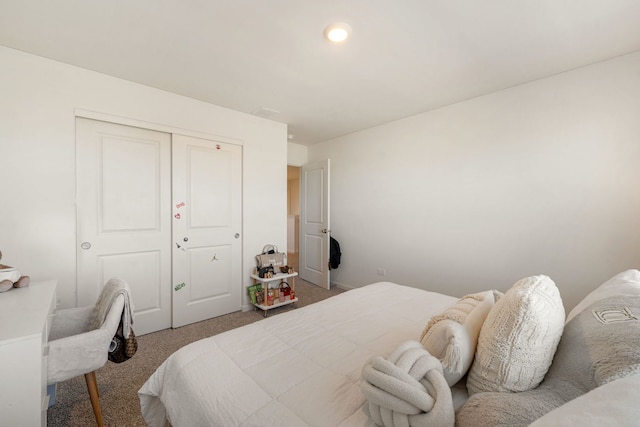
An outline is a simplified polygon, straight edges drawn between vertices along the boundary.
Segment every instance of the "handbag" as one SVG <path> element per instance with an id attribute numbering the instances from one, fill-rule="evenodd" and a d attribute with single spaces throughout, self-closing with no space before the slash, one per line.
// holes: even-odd
<path id="1" fill-rule="evenodd" d="M 287 258 L 285 253 L 278 252 L 277 246 L 273 245 L 265 245 L 262 251 L 262 253 L 256 256 L 257 264 L 258 268 L 262 268 L 267 266 L 278 267 L 287 265 Z"/>
<path id="2" fill-rule="evenodd" d="M 115 335 L 109 348 L 108 357 L 109 360 L 115 363 L 121 363 L 131 358 L 137 352 L 138 345 L 136 337 L 132 328 L 130 330 L 128 339 L 124 337 L 123 330 L 122 320 L 121 320 Z"/>
<path id="3" fill-rule="evenodd" d="M 281 282 L 279 289 L 281 295 L 285 296 L 289 296 L 291 292 L 291 288 L 289 284 L 286 282 Z"/>

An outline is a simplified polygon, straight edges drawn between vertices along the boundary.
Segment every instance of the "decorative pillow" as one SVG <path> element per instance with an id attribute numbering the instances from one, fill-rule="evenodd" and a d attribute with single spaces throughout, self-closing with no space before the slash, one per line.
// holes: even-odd
<path id="1" fill-rule="evenodd" d="M 594 389 L 587 393 L 575 399 L 570 401 L 548 413 L 531 424 L 530 427 L 582 427 L 596 424 L 603 425 L 632 426 L 636 425 L 640 419 L 640 405 L 636 404 L 640 401 L 640 373 L 619 379 Z"/>
<path id="2" fill-rule="evenodd" d="M 572 309 L 568 315 L 565 323 L 567 323 L 574 317 L 586 308 L 596 301 L 601 300 L 610 296 L 617 296 L 624 295 L 635 296 L 640 295 L 640 271 L 634 269 L 630 269 L 616 275 L 601 285 L 589 294 L 579 303 Z"/>
<path id="3" fill-rule="evenodd" d="M 444 376 L 449 386 L 454 385 L 464 376 L 470 367 L 474 356 L 478 338 L 482 325 L 494 304 L 494 290 L 480 293 L 467 295 L 459 300 L 456 304 L 439 314 L 431 318 L 420 338 L 420 342 L 431 355 L 439 359 L 443 367 Z"/>
<path id="4" fill-rule="evenodd" d="M 470 394 L 484 391 L 509 392 L 518 392 L 533 389 L 542 381 L 551 363 L 563 331 L 565 313 L 559 292 L 555 284 L 549 277 L 541 275 L 524 278 L 515 283 L 493 307 L 489 313 L 482 327 L 478 340 L 476 354 L 467 379 L 467 388 Z"/>

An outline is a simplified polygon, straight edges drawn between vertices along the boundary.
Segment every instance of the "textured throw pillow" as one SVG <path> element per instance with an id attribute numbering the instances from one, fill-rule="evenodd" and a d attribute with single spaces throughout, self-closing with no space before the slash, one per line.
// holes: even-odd
<path id="1" fill-rule="evenodd" d="M 443 312 L 431 318 L 420 338 L 420 342 L 431 355 L 439 359 L 442 365 L 446 381 L 451 386 L 458 382 L 466 373 L 470 367 L 474 356 L 478 337 L 483 323 L 494 304 L 494 293 L 499 291 L 488 291 L 480 293 L 468 295 L 462 298 L 454 305 Z"/>
<path id="2" fill-rule="evenodd" d="M 467 379 L 467 388 L 470 394 L 484 391 L 507 392 L 518 392 L 533 389 L 542 381 L 551 363 L 563 331 L 565 313 L 559 292 L 555 284 L 549 277 L 541 275 L 524 278 L 515 283 L 493 307 L 486 318 L 480 333 L 475 357 Z"/>

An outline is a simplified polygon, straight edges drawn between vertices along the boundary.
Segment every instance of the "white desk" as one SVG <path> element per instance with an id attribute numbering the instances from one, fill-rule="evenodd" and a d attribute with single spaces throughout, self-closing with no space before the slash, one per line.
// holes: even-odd
<path id="1" fill-rule="evenodd" d="M 48 400 L 46 392 L 47 374 L 48 335 L 55 306 L 55 293 L 57 282 L 53 281 L 35 282 L 25 288 L 15 288 L 0 294 L 0 424 L 8 426 L 46 426 Z"/>

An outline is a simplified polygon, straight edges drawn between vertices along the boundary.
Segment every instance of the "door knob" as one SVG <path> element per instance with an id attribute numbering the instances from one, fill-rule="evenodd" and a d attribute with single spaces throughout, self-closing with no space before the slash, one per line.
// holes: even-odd
<path id="1" fill-rule="evenodd" d="M 188 240 L 188 237 L 184 237 L 183 240 L 184 242 L 188 242 L 189 238 Z"/>
<path id="2" fill-rule="evenodd" d="M 239 233 L 235 233 L 234 238 L 237 239 L 241 236 L 240 235 Z"/>
<path id="3" fill-rule="evenodd" d="M 92 246 L 90 242 L 84 242 L 80 245 L 83 250 L 87 250 L 91 248 L 91 246 Z"/>

